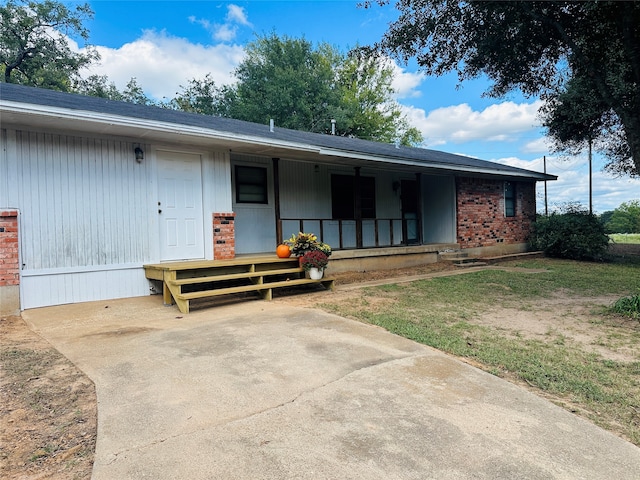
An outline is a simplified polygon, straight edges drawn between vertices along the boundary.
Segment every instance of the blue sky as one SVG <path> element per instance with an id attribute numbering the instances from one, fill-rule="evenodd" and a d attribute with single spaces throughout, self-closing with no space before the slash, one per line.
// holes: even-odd
<path id="1" fill-rule="evenodd" d="M 397 11 L 392 7 L 357 8 L 357 0 L 332 0 L 298 1 L 293 0 L 207 1 L 100 0 L 89 2 L 96 15 L 89 23 L 90 43 L 97 47 L 102 57 L 101 64 L 93 67 L 91 73 L 106 75 L 121 89 L 132 76 L 154 98 L 170 98 L 192 78 L 202 78 L 209 72 L 218 85 L 233 82 L 232 71 L 243 58 L 243 45 L 261 35 L 273 32 L 297 38 L 303 37 L 312 42 L 327 42 L 344 51 L 357 45 L 370 44 L 380 39 L 390 22 L 397 18 Z M 488 82 L 481 79 L 459 85 L 454 75 L 438 78 L 423 76 L 412 62 L 408 65 L 397 65 L 395 84 L 399 101 L 413 125 L 422 130 L 426 147 L 475 157 L 543 172 L 543 156 L 547 155 L 547 172 L 559 176 L 558 181 L 548 183 L 548 199 L 550 207 L 573 201 L 588 205 L 588 174 L 586 154 L 565 161 L 551 156 L 537 119 L 538 99 L 524 97 L 517 92 L 500 99 L 482 97 Z M 594 161 L 594 212 L 599 213 L 616 208 L 620 203 L 640 198 L 640 180 L 613 177 L 602 172 L 603 160 L 596 157 Z M 541 183 L 538 188 L 538 211 L 544 208 L 543 187 Z"/>

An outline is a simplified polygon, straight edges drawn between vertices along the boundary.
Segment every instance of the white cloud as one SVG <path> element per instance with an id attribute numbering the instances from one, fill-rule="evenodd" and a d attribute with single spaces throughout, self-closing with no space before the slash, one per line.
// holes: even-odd
<path id="1" fill-rule="evenodd" d="M 434 109 L 427 114 L 423 109 L 409 106 L 404 106 L 404 111 L 413 125 L 421 131 L 428 145 L 432 146 L 450 143 L 464 143 L 476 140 L 495 141 L 513 141 L 519 134 L 538 128 L 537 113 L 542 102 L 537 101 L 532 103 L 523 103 L 505 102 L 491 105 L 481 111 L 474 111 L 467 103 Z"/>
<path id="2" fill-rule="evenodd" d="M 213 36 L 213 39 L 217 41 L 230 42 L 236 37 L 238 29 L 237 25 L 226 24 L 221 25 L 215 25 Z"/>
<path id="3" fill-rule="evenodd" d="M 244 48 L 238 45 L 208 45 L 194 44 L 183 38 L 173 37 L 163 32 L 145 31 L 140 38 L 115 49 L 102 46 L 96 47 L 101 56 L 100 64 L 87 69 L 89 74 L 107 75 L 110 81 L 114 82 L 121 91 L 131 77 L 135 77 L 148 95 L 158 99 L 173 98 L 181 85 L 186 85 L 187 81 L 193 78 L 202 78 L 209 73 L 217 85 L 232 83 L 234 79 L 231 73 L 244 57 Z"/>
<path id="4" fill-rule="evenodd" d="M 422 92 L 417 89 L 424 80 L 424 75 L 418 72 L 407 72 L 394 61 L 389 58 L 389 65 L 393 71 L 392 87 L 396 93 L 396 99 L 409 98 L 415 98 L 421 96 Z"/>
<path id="5" fill-rule="evenodd" d="M 252 27 L 244 8 L 233 4 L 227 5 L 227 13 L 225 17 L 225 23 L 213 23 L 206 19 L 201 19 L 194 16 L 189 17 L 190 22 L 200 25 L 211 34 L 212 38 L 216 41 L 228 42 L 232 41 L 236 38 L 238 30 L 238 26 Z"/>
<path id="6" fill-rule="evenodd" d="M 227 6 L 228 10 L 227 16 L 226 18 L 228 22 L 234 22 L 245 26 L 252 27 L 252 24 L 248 20 L 248 18 L 244 8 L 233 4 Z"/>
<path id="7" fill-rule="evenodd" d="M 521 150 L 525 153 L 546 153 L 550 151 L 549 140 L 545 137 L 541 137 L 537 139 L 529 142 L 528 142 L 523 146 Z"/>

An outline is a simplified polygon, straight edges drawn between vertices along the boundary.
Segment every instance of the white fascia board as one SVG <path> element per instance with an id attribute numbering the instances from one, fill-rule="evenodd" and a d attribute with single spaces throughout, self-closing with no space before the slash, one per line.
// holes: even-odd
<path id="1" fill-rule="evenodd" d="M 249 136 L 206 128 L 116 115 L 104 114 L 92 111 L 74 110 L 48 106 L 26 104 L 14 102 L 8 102 L 2 101 L 0 105 L 0 111 L 4 111 L 19 114 L 87 122 L 103 125 L 124 127 L 136 130 L 151 130 L 157 132 L 227 141 L 237 143 L 249 143 L 262 146 L 285 148 L 294 150 L 318 153 L 319 148 L 303 144 L 273 140 L 262 137 Z"/>
<path id="2" fill-rule="evenodd" d="M 361 154 L 356 152 L 327 149 L 320 149 L 320 155 L 335 156 L 364 160 L 389 163 L 399 165 L 410 166 L 412 167 L 454 171 L 464 173 L 488 174 L 494 176 L 503 176 L 516 177 L 535 178 L 540 180 L 544 180 L 544 174 L 538 172 L 528 171 L 497 171 L 489 167 L 485 168 L 432 162 L 428 164 L 411 160 L 401 159 L 396 157 L 392 160 L 386 157 L 377 156 L 368 154 Z"/>
<path id="3" fill-rule="evenodd" d="M 334 149 L 306 144 L 232 133 L 206 128 L 150 120 L 124 116 L 107 114 L 92 111 L 78 110 L 0 100 L 0 111 L 4 111 L 19 114 L 86 122 L 102 125 L 126 127 L 135 130 L 149 130 L 161 133 L 170 133 L 187 137 L 189 136 L 219 140 L 236 143 L 254 145 L 315 153 L 321 156 L 330 156 L 374 162 L 457 172 L 532 178 L 544 180 L 544 175 L 537 172 L 497 171 L 491 168 L 483 168 L 450 164 L 432 163 L 427 164 L 406 159 L 390 158 L 358 152 Z"/>

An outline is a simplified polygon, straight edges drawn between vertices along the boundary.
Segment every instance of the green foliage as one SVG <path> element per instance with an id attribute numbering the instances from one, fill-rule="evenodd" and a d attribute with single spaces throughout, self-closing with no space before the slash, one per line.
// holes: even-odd
<path id="1" fill-rule="evenodd" d="M 320 241 L 316 235 L 311 233 L 298 232 L 300 233 L 294 234 L 288 239 L 283 242 L 285 245 L 289 246 L 292 254 L 297 256 L 301 256 L 308 252 L 315 251 L 319 251 L 327 257 L 331 256 L 332 252 L 331 246 L 321 241 Z"/>
<path id="2" fill-rule="evenodd" d="M 194 79 L 169 103 L 172 108 L 205 114 L 229 117 L 264 124 L 273 118 L 277 127 L 321 133 L 331 133 L 332 119 L 336 120 L 336 134 L 389 143 L 397 141 L 404 145 L 414 146 L 422 142 L 422 136 L 416 128 L 410 126 L 399 105 L 393 98 L 393 72 L 390 65 L 380 59 L 358 55 L 344 55 L 326 43 L 314 47 L 308 40 L 277 36 L 273 33 L 259 38 L 246 46 L 246 57 L 235 71 L 237 82 L 234 86 L 217 87 L 209 75 L 202 79 Z"/>
<path id="3" fill-rule="evenodd" d="M 51 0 L 41 2 L 21 0 L 8 0 L 5 5 L 0 7 L 0 70 L 3 76 L 3 81 L 64 91 L 69 91 L 74 81 L 78 78 L 80 70 L 100 57 L 94 49 L 87 48 L 85 53 L 78 53 L 71 50 L 66 37 L 76 35 L 86 40 L 89 33 L 82 23 L 92 17 L 93 13 L 88 4 L 78 5 L 70 9 L 63 3 Z"/>
<path id="4" fill-rule="evenodd" d="M 631 296 L 623 297 L 616 301 L 612 307 L 612 311 L 619 314 L 630 317 L 635 319 L 640 320 L 640 288 L 639 293 Z"/>
<path id="5" fill-rule="evenodd" d="M 619 174 L 640 175 L 640 48 L 640 2 L 590 1 L 538 1 L 514 2 L 492 1 L 406 0 L 396 4 L 401 14 L 381 39 L 372 49 L 406 60 L 413 56 L 428 75 L 442 75 L 451 71 L 457 72 L 460 81 L 486 76 L 494 83 L 487 94 L 497 97 L 517 88 L 526 95 L 539 95 L 550 103 L 544 117 L 552 135 L 560 147 L 574 148 L 590 139 L 600 141 L 595 145 L 610 158 L 609 170 Z M 387 4 L 390 0 L 376 0 L 381 4 Z M 365 6 L 370 7 L 373 1 L 364 1 Z"/>
<path id="6" fill-rule="evenodd" d="M 208 74 L 202 79 L 191 79 L 186 87 L 181 85 L 182 91 L 168 103 L 170 107 L 179 110 L 207 115 L 229 116 L 227 109 L 227 105 L 233 103 L 229 95 L 233 90 L 228 87 L 217 87 L 210 74 Z"/>
<path id="7" fill-rule="evenodd" d="M 280 37 L 274 33 L 259 38 L 246 46 L 246 56 L 234 72 L 238 81 L 233 102 L 228 108 L 231 117 L 263 124 L 267 124 L 271 118 L 281 127 L 314 132 L 325 132 L 330 130 L 330 120 L 336 115 L 339 103 L 339 95 L 334 86 L 335 77 L 334 70 L 338 65 L 340 56 L 338 52 L 327 44 L 321 44 L 316 50 L 308 40 Z"/>
<path id="8" fill-rule="evenodd" d="M 145 95 L 143 89 L 137 82 L 136 78 L 132 77 L 127 84 L 124 91 L 119 91 L 113 82 L 110 83 L 107 76 L 92 75 L 85 79 L 78 79 L 73 86 L 72 90 L 76 93 L 103 98 L 145 105 L 154 105 L 155 103 Z"/>
<path id="9" fill-rule="evenodd" d="M 341 98 L 341 105 L 336 116 L 337 124 L 337 134 L 344 136 L 373 140 L 388 143 L 392 143 L 398 140 L 402 145 L 411 146 L 416 146 L 421 143 L 423 139 L 421 133 L 415 128 L 410 126 L 407 120 L 403 115 L 397 102 L 391 100 L 394 93 L 392 85 L 393 77 L 393 71 L 390 65 L 381 58 L 363 56 L 354 51 L 346 57 L 338 67 L 338 81 L 337 85 Z"/>
<path id="10" fill-rule="evenodd" d="M 598 260 L 603 258 L 608 248 L 609 238 L 605 233 L 605 229 L 596 216 L 585 211 L 576 209 L 563 213 L 554 213 L 548 217 L 540 216 L 535 223 L 530 241 L 531 247 L 536 250 L 541 250 L 551 257 L 564 258 L 578 260 Z"/>
<path id="11" fill-rule="evenodd" d="M 622 203 L 619 207 L 615 209 L 605 225 L 609 233 L 640 233 L 640 200 L 633 200 L 633 201 Z"/>

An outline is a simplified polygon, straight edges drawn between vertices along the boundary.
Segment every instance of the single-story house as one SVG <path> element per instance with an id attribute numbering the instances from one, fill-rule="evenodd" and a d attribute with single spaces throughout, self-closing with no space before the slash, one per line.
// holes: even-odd
<path id="1" fill-rule="evenodd" d="M 438 151 L 279 128 L 272 123 L 265 125 L 15 85 L 0 83 L 0 300 L 3 312 L 84 301 L 148 295 L 156 286 L 144 275 L 144 264 L 198 259 L 215 261 L 250 254 L 272 253 L 282 240 L 299 231 L 314 232 L 334 248 L 331 266 L 336 271 L 352 268 L 366 269 L 392 267 L 431 261 L 443 250 L 467 249 L 475 254 L 523 252 L 536 209 L 535 181 L 555 180 L 554 176 Z"/>

